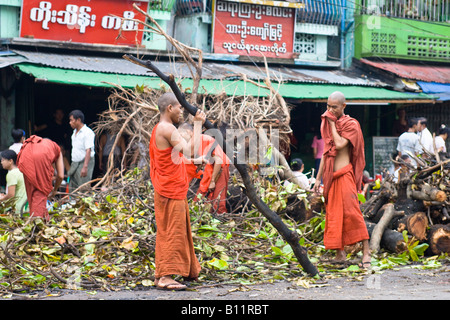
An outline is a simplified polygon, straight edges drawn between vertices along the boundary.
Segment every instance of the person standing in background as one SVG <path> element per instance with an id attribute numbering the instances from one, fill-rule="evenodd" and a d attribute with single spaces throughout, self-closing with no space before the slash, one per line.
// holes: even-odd
<path id="1" fill-rule="evenodd" d="M 399 156 L 406 155 L 411 156 L 407 153 L 409 152 L 413 155 L 417 155 L 422 153 L 422 148 L 420 144 L 418 134 L 417 136 L 418 118 L 412 118 L 408 120 L 409 130 L 401 134 L 398 140 L 397 149 Z"/>
<path id="2" fill-rule="evenodd" d="M 419 118 L 418 119 L 418 131 L 417 133 L 419 137 L 419 140 L 421 144 L 425 150 L 434 155 L 433 137 L 431 133 L 427 127 L 427 120 L 425 117 L 421 117 Z"/>
<path id="3" fill-rule="evenodd" d="M 73 133 L 71 138 L 72 142 L 71 165 L 70 169 L 68 173 L 69 179 L 69 191 L 71 192 L 91 180 L 95 164 L 95 157 L 94 159 L 95 152 L 94 148 L 95 138 L 95 134 L 84 122 L 84 115 L 82 111 L 78 110 L 73 110 L 69 115 L 69 123 L 73 130 Z"/>
<path id="4" fill-rule="evenodd" d="M 317 173 L 319 169 L 321 160 L 322 158 L 324 146 L 324 141 L 322 138 L 320 131 L 320 126 L 318 130 L 316 130 L 316 134 L 313 139 L 313 141 L 311 147 L 313 148 L 313 152 L 315 164 L 315 175 L 313 176 L 317 176 Z"/>
<path id="5" fill-rule="evenodd" d="M 20 213 L 22 208 L 27 202 L 27 196 L 24 179 L 22 172 L 16 167 L 17 155 L 14 150 L 6 150 L 1 153 L 1 164 L 4 170 L 8 170 L 6 177 L 6 183 L 7 181 L 6 190 L 6 194 L 0 194 L 0 202 L 12 201 L 12 205 L 15 209 L 16 213 Z"/>
<path id="6" fill-rule="evenodd" d="M 26 137 L 25 132 L 23 129 L 13 129 L 11 133 L 14 142 L 9 148 L 9 149 L 15 151 L 17 155 L 19 153 L 24 141 L 25 141 Z"/>

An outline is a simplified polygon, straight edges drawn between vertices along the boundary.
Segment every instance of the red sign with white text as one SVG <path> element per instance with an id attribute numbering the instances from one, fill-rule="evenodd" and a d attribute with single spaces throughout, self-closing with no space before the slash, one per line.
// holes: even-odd
<path id="1" fill-rule="evenodd" d="M 214 53 L 235 54 L 253 56 L 261 56 L 262 53 L 265 57 L 281 58 L 292 58 L 293 54 L 294 24 L 295 25 L 295 8 L 259 5 L 248 3 L 242 3 L 217 0 L 216 2 L 214 24 Z"/>
<path id="2" fill-rule="evenodd" d="M 141 43 L 143 34 L 140 30 L 142 26 L 133 21 L 122 20 L 120 17 L 145 21 L 145 16 L 132 7 L 134 3 L 143 11 L 147 13 L 148 1 L 104 0 L 23 0 L 20 36 L 41 39 L 87 43 L 94 43 L 124 45 L 135 45 Z"/>

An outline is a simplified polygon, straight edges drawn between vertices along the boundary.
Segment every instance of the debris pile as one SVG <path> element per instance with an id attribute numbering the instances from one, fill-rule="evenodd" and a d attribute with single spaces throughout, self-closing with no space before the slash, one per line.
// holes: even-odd
<path id="1" fill-rule="evenodd" d="M 448 212 L 450 195 L 450 161 L 443 153 L 436 155 L 427 153 L 422 157 L 412 156 L 416 166 L 406 162 L 401 159 L 397 161 L 391 159 L 396 165 L 403 166 L 399 171 L 399 177 L 396 183 L 393 175 L 387 174 L 382 182 L 378 191 L 365 203 L 360 206 L 365 217 L 371 237 L 371 249 L 376 253 L 382 248 L 392 252 L 399 253 L 407 250 L 409 245 L 413 243 L 427 255 L 439 255 L 443 253 L 450 253 L 450 217 Z"/>

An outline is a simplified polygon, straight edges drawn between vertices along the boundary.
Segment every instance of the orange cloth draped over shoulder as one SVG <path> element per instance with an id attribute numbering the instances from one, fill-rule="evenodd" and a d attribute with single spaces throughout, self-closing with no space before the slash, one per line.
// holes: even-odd
<path id="1" fill-rule="evenodd" d="M 175 154 L 172 147 L 161 150 L 157 148 L 155 139 L 158 123 L 152 131 L 149 147 L 150 161 L 150 176 L 155 191 L 154 202 L 157 231 L 155 250 L 155 278 L 171 275 L 180 275 L 184 277 L 197 278 L 201 268 L 195 254 L 191 232 L 189 210 L 187 199 L 188 183 L 188 178 L 183 160 L 183 156 L 179 153 Z"/>
<path id="2" fill-rule="evenodd" d="M 331 112 L 327 111 L 322 115 L 321 130 L 322 137 L 324 140 L 324 150 L 322 160 L 324 163 L 323 181 L 324 187 L 324 197 L 327 202 L 327 196 L 331 185 L 334 169 L 334 163 L 337 152 L 333 139 L 330 126 L 327 119 L 328 117 L 335 122 L 337 131 L 339 135 L 348 140 L 351 145 L 350 148 L 350 163 L 352 164 L 357 190 L 360 191 L 362 183 L 363 172 L 365 165 L 364 144 L 364 140 L 360 126 L 357 120 L 347 115 L 343 115 L 338 120 Z"/>
<path id="3" fill-rule="evenodd" d="M 324 195 L 326 207 L 326 217 L 324 239 L 324 244 L 326 249 L 334 249 L 343 250 L 345 246 L 369 239 L 368 231 L 359 207 L 359 203 L 357 194 L 361 187 L 363 171 L 365 165 L 364 154 L 364 142 L 359 123 L 348 115 L 344 115 L 337 120 L 335 116 L 327 110 L 322 116 L 321 132 L 325 142 L 323 158 L 324 164 L 323 180 L 324 186 Z M 350 145 L 350 163 L 340 170 L 334 171 L 334 163 L 337 153 L 331 133 L 331 130 L 327 118 L 335 121 L 338 134 L 343 137 L 349 140 Z"/>
<path id="4" fill-rule="evenodd" d="M 49 195 L 53 188 L 53 183 L 52 179 L 54 174 L 54 168 L 53 163 L 55 163 L 59 157 L 61 150 L 57 143 L 49 139 L 45 139 L 35 135 L 33 135 L 24 142 L 17 158 L 17 165 L 24 177 L 25 184 L 30 212 L 30 216 L 37 217 L 42 217 L 49 220 L 49 216 L 47 208 L 47 200 Z"/>

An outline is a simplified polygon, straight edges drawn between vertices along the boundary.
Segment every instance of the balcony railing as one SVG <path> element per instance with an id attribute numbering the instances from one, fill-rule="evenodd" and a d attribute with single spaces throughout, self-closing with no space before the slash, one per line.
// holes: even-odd
<path id="1" fill-rule="evenodd" d="M 340 23 L 341 18 L 342 14 L 343 2 L 342 0 L 301 0 L 305 5 L 305 9 L 299 9 L 297 16 L 297 22 L 304 23 L 320 24 L 331 25 L 336 25 Z"/>
<path id="2" fill-rule="evenodd" d="M 391 17 L 412 19 L 424 21 L 443 22 L 450 22 L 450 0 L 360 0 L 360 6 L 357 6 L 357 13 L 361 14 L 376 15 L 382 15 Z"/>

